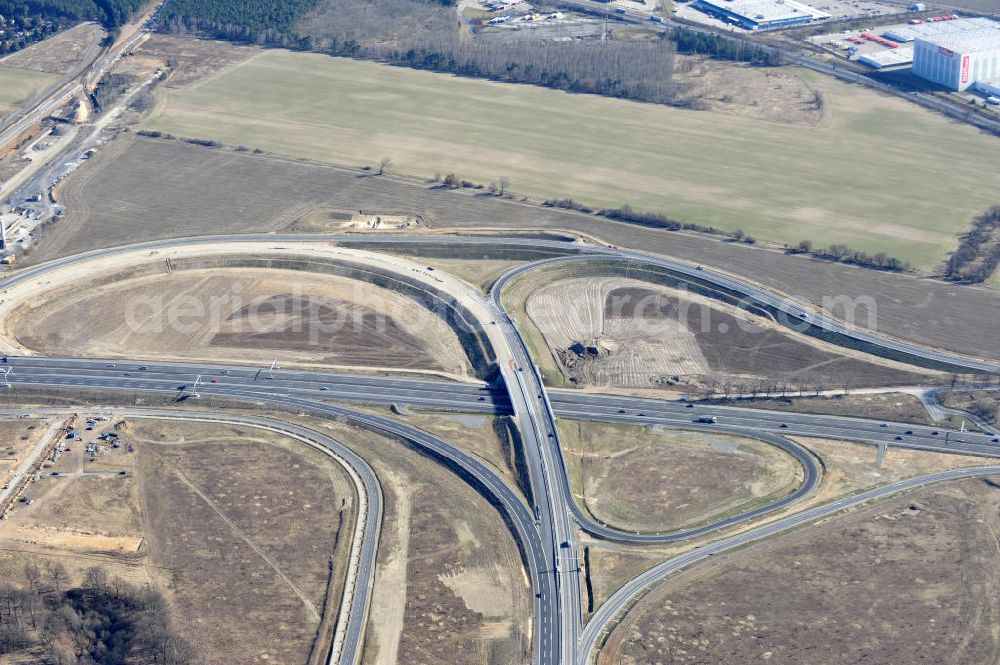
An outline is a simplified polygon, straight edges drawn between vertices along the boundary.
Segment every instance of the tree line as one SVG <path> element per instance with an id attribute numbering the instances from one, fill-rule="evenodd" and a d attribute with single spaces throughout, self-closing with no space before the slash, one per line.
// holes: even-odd
<path id="1" fill-rule="evenodd" d="M 945 277 L 950 280 L 974 283 L 981 283 L 990 277 L 1000 263 L 1000 205 L 995 205 L 974 220 L 972 228 L 962 239 L 959 246 L 947 261 L 945 268 Z"/>
<path id="2" fill-rule="evenodd" d="M 172 0 L 164 6 L 160 24 L 174 32 L 196 31 L 217 38 L 242 42 L 274 44 L 284 46 L 294 46 L 301 40 L 295 33 L 295 26 L 301 16 L 316 5 L 319 0 Z"/>
<path id="3" fill-rule="evenodd" d="M 166 602 L 157 591 L 135 586 L 99 567 L 87 569 L 82 586 L 70 587 L 68 572 L 63 564 L 54 561 L 43 568 L 31 562 L 23 570 L 23 586 L 0 585 L 0 655 L 23 652 L 44 653 L 47 662 L 60 665 L 195 665 L 198 659 L 194 650 L 172 627 Z"/>
<path id="4" fill-rule="evenodd" d="M 107 30 L 114 30 L 128 21 L 142 5 L 144 0 L 0 0 L 0 15 L 9 16 L 33 16 L 51 20 L 63 26 L 86 20 L 91 20 L 101 23 Z"/>
<path id="5" fill-rule="evenodd" d="M 911 269 L 909 263 L 883 252 L 872 254 L 862 250 L 857 250 L 843 244 L 833 244 L 828 247 L 814 247 L 812 240 L 803 240 L 796 247 L 788 249 L 788 253 L 809 254 L 818 258 L 879 270 L 899 272 Z"/>
<path id="6" fill-rule="evenodd" d="M 749 42 L 745 40 L 701 32 L 678 26 L 674 31 L 674 39 L 679 53 L 706 55 L 716 58 L 748 63 L 761 66 L 776 66 L 780 64 L 780 54 L 777 49 L 767 47 Z"/>
<path id="7" fill-rule="evenodd" d="M 552 42 L 525 40 L 503 43 L 489 43 L 461 40 L 456 38 L 403 49 L 395 48 L 364 47 L 352 40 L 341 42 L 333 40 L 327 50 L 330 54 L 371 58 L 401 66 L 506 82 L 532 84 L 572 92 L 587 93 L 646 102 L 672 104 L 681 99 L 682 87 L 673 82 L 673 47 L 666 39 L 643 42 Z"/>

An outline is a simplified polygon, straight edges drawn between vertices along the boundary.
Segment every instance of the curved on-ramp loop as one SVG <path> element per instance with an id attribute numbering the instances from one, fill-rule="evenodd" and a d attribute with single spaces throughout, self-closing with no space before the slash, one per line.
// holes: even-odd
<path id="1" fill-rule="evenodd" d="M 581 635 L 578 665 L 587 665 L 596 658 L 599 639 L 609 634 L 609 630 L 619 616 L 637 602 L 639 598 L 668 576 L 707 558 L 789 530 L 835 513 L 911 489 L 950 480 L 1000 474 L 1000 464 L 938 472 L 893 483 L 790 515 L 745 532 L 712 542 L 667 560 L 635 577 L 609 597 L 593 615 Z"/>
<path id="2" fill-rule="evenodd" d="M 535 625 L 533 631 L 535 662 L 548 665 L 558 663 L 558 640 L 546 640 L 543 649 L 539 647 L 541 634 L 557 634 L 551 624 L 559 618 L 551 576 L 545 574 L 545 557 L 542 543 L 534 524 L 534 518 L 517 493 L 487 465 L 442 439 L 410 425 L 381 416 L 361 412 L 336 405 L 274 393 L 229 390 L 224 384 L 210 384 L 201 390 L 202 394 L 244 401 L 272 403 L 288 411 L 307 412 L 334 419 L 392 438 L 402 439 L 438 460 L 475 488 L 500 512 L 520 547 L 535 595 L 534 607 Z M 351 625 L 345 637 L 340 665 L 354 665 L 361 654 L 363 633 L 367 612 L 361 612 L 365 619 Z M 101 390 L 157 393 L 173 395 L 177 391 L 161 388 L 121 387 L 94 385 L 95 389 Z M 347 459 L 358 462 L 360 468 L 371 470 L 362 457 L 326 436 Z M 311 431 L 313 437 L 323 437 L 318 432 L 280 420 L 285 432 Z M 359 569 L 359 580 L 373 573 L 375 556 L 373 548 L 368 560 L 368 570 Z M 173 411 L 173 417 L 196 417 L 203 412 Z M 369 603 L 367 588 L 364 599 L 355 594 L 356 603 Z M 213 413 L 204 417 L 210 419 L 218 417 Z M 352 610 L 352 621 L 359 614 Z M 381 491 L 379 487 L 379 507 L 381 507 Z"/>
<path id="3" fill-rule="evenodd" d="M 546 409 L 552 435 L 554 455 L 558 461 L 558 482 L 562 483 L 565 496 L 570 497 L 569 508 L 574 518 L 583 530 L 593 536 L 615 542 L 640 544 L 670 543 L 700 536 L 783 509 L 806 496 L 818 485 L 822 476 L 817 460 L 809 451 L 799 444 L 783 436 L 747 428 L 714 427 L 712 431 L 721 431 L 754 438 L 779 448 L 792 455 L 802 467 L 804 475 L 803 482 L 796 491 L 772 503 L 698 527 L 667 533 L 638 533 L 625 531 L 596 521 L 583 511 L 574 497 L 570 483 L 568 470 L 562 448 L 559 442 L 555 415 L 538 366 L 532 362 L 532 373 Z M 504 314 L 506 321 L 514 331 L 517 343 L 526 357 L 531 358 L 529 347 L 502 302 L 502 291 L 512 278 L 540 265 L 571 259 L 577 260 L 588 258 L 579 256 L 544 260 L 536 263 L 518 267 L 504 274 L 491 288 L 490 298 L 494 307 Z"/>

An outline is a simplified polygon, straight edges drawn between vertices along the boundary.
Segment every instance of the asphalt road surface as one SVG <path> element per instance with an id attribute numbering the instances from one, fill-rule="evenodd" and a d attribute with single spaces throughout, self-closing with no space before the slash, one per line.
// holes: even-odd
<path id="1" fill-rule="evenodd" d="M 473 457 L 427 433 L 392 420 L 313 401 L 332 390 L 309 382 L 301 372 L 285 381 L 269 372 L 262 388 L 260 371 L 232 369 L 189 389 L 188 382 L 172 387 L 165 384 L 176 378 L 177 368 L 148 365 L 124 371 L 108 362 L 102 374 L 81 360 L 63 360 L 62 368 L 14 358 L 15 375 L 5 377 L 9 382 L 116 389 L 198 393 L 251 399 L 343 418 L 363 427 L 405 438 L 445 461 L 499 504 L 522 544 L 535 591 L 535 662 L 568 664 L 586 661 L 593 643 L 581 629 L 579 569 L 572 518 L 602 537 L 625 539 L 631 535 L 592 522 L 582 515 L 572 498 L 555 422 L 555 410 L 527 347 L 501 303 L 500 292 L 510 280 L 530 270 L 560 262 L 617 259 L 652 266 L 741 295 L 748 303 L 769 308 L 785 326 L 803 331 L 813 327 L 890 356 L 966 370 L 996 372 L 1000 365 L 919 347 L 847 325 L 823 315 L 809 312 L 786 298 L 737 279 L 672 260 L 609 248 L 586 246 L 586 254 L 540 261 L 508 271 L 493 288 L 492 300 L 481 303 L 491 312 L 508 348 L 500 365 L 509 403 L 505 404 L 478 385 L 471 394 L 449 387 L 446 397 L 418 389 L 420 399 L 439 401 L 430 406 L 475 400 L 477 410 L 512 409 L 521 426 L 534 505 L 533 516 L 511 488 Z M 808 493 L 818 478 L 813 458 L 779 434 L 762 432 L 759 423 L 775 416 L 791 420 L 790 414 L 744 410 L 726 412 L 727 423 L 696 423 L 719 408 L 647 402 L 635 411 L 636 399 L 604 396 L 597 404 L 575 404 L 573 395 L 560 415 L 606 419 L 615 422 L 660 422 L 691 427 L 698 425 L 761 437 L 794 453 L 801 450 L 807 480 L 790 502 Z M 219 242 L 331 242 L 348 245 L 370 242 L 365 236 L 300 236 L 279 234 L 186 238 L 95 251 L 62 259 L 18 273 L 0 284 L 3 289 L 79 262 L 139 249 L 146 250 Z M 487 246 L 511 245 L 579 252 L 582 246 L 553 241 L 435 236 L 380 236 L 377 242 L 401 245 L 429 242 Z M 406 390 L 414 401 L 414 387 L 389 376 L 397 385 L 351 385 L 339 375 L 347 399 L 360 399 L 367 393 L 387 400 L 390 390 Z M 793 430 L 790 422 L 777 423 L 778 430 L 819 435 L 815 429 L 851 430 L 849 439 L 857 435 L 858 424 L 824 419 Z M 921 447 L 920 437 L 940 436 L 940 432 L 918 434 L 915 426 L 894 435 L 888 423 L 877 423 L 879 433 L 902 445 Z M 732 523 L 727 522 L 679 534 L 633 534 L 646 543 L 699 535 Z M 978 447 L 980 454 L 992 454 L 990 443 L 960 439 L 953 443 L 932 441 L 930 445 Z M 586 630 L 599 630 L 604 624 L 591 622 Z M 205 366 L 180 366 L 185 373 Z M 304 390 L 314 399 L 299 397 Z"/>
<path id="2" fill-rule="evenodd" d="M 742 533 L 710 543 L 667 560 L 634 578 L 616 592 L 595 612 L 582 634 L 577 665 L 588 665 L 596 656 L 595 647 L 621 614 L 641 596 L 668 576 L 707 558 L 754 542 L 831 515 L 840 511 L 925 485 L 951 480 L 1000 474 L 1000 466 L 985 466 L 945 471 L 894 483 L 797 513 Z"/>
<path id="3" fill-rule="evenodd" d="M 922 347 L 837 320 L 782 295 L 729 275 L 682 262 L 636 251 L 559 241 L 535 239 L 432 235 L 415 236 L 399 235 L 369 236 L 362 234 L 304 235 L 294 234 L 241 234 L 228 236 L 203 236 L 161 240 L 91 251 L 59 259 L 15 273 L 0 284 L 3 289 L 40 276 L 47 272 L 90 260 L 137 250 L 161 250 L 166 248 L 225 242 L 273 242 L 277 247 L 298 242 L 315 243 L 328 242 L 347 246 L 372 244 L 401 246 L 425 244 L 465 246 L 546 248 L 555 251 L 582 253 L 571 256 L 547 259 L 518 267 L 504 275 L 494 287 L 500 289 L 514 277 L 542 266 L 569 261 L 586 261 L 594 258 L 623 260 L 638 266 L 653 266 L 678 276 L 708 284 L 741 295 L 746 304 L 765 307 L 777 313 L 777 321 L 795 331 L 806 333 L 812 326 L 826 334 L 837 335 L 856 347 L 860 346 L 901 361 L 960 372 L 976 372 L 1000 374 L 1000 361 L 972 358 L 948 352 Z"/>

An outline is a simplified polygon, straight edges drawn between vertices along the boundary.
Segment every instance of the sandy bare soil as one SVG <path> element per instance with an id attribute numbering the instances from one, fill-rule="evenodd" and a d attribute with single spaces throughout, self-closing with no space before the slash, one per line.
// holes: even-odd
<path id="1" fill-rule="evenodd" d="M 378 473 L 383 489 L 385 507 L 372 605 L 363 658 L 365 665 L 394 665 L 398 663 L 474 665 L 525 664 L 530 662 L 529 626 L 532 614 L 532 598 L 517 546 L 497 512 L 469 486 L 437 462 L 403 446 L 361 431 L 349 439 L 341 434 L 342 424 L 305 418 L 304 422 L 316 423 L 362 453 Z M 450 439 L 456 445 L 464 445 L 460 438 Z"/>
<path id="2" fill-rule="evenodd" d="M 776 500 L 793 491 L 802 481 L 802 470 L 795 460 L 773 446 L 747 438 L 663 428 L 587 423 L 560 419 L 560 434 L 578 503 L 600 521 L 630 531 L 668 531 L 704 522 Z"/>
<path id="3" fill-rule="evenodd" d="M 571 385 L 629 388 L 662 388 L 693 392 L 704 386 L 731 386 L 736 393 L 747 392 L 761 381 L 807 387 L 827 387 L 918 384 L 925 376 L 907 370 L 904 366 L 849 352 L 789 333 L 761 318 L 687 292 L 622 277 L 576 277 L 556 280 L 551 272 L 527 276 L 519 292 L 531 291 L 523 307 L 549 347 L 551 359 Z"/>
<path id="4" fill-rule="evenodd" d="M 43 419 L 22 419 L 0 420 L 0 484 L 6 484 L 10 482 L 18 466 L 48 432 L 51 422 Z"/>
<path id="5" fill-rule="evenodd" d="M 273 270 L 266 272 L 241 268 L 169 271 L 169 263 L 156 265 L 152 273 L 86 288 L 82 297 L 79 285 L 57 290 L 19 310 L 20 314 L 8 323 L 12 336 L 28 348 L 48 354 L 201 358 L 237 362 L 270 362 L 277 354 L 290 363 L 420 369 L 462 374 L 467 366 L 458 338 L 440 319 L 430 316 L 416 301 L 392 291 L 347 278 L 294 271 Z"/>
<path id="6" fill-rule="evenodd" d="M 836 665 L 861 662 L 884 665 L 921 661 L 972 664 L 996 663 L 1000 647 L 995 627 L 1000 587 L 996 533 L 1000 525 L 1000 487 L 995 479 L 960 481 L 902 496 L 723 557 L 672 580 L 643 600 L 613 635 L 599 662 L 626 665 L 661 663 L 691 664 L 750 663 Z"/>
<path id="7" fill-rule="evenodd" d="M 723 112 L 773 122 L 814 125 L 820 121 L 822 109 L 816 102 L 816 95 L 809 85 L 790 68 L 753 67 L 745 64 L 725 62 L 702 56 L 676 54 L 674 81 L 690 86 L 681 99 L 699 109 Z"/>
<path id="8" fill-rule="evenodd" d="M 413 214 L 384 212 L 380 213 L 367 213 L 363 211 L 352 211 L 319 209 L 307 213 L 293 221 L 286 229 L 291 232 L 302 233 L 333 233 L 367 231 L 417 231 L 422 224 L 419 218 Z"/>

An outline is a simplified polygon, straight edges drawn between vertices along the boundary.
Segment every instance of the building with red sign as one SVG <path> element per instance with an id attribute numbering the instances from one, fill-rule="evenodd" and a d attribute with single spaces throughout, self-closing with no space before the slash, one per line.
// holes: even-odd
<path id="1" fill-rule="evenodd" d="M 992 25 L 947 34 L 920 37 L 915 40 L 913 72 L 919 76 L 954 91 L 965 90 L 977 82 L 1000 78 L 1000 22 L 991 22 Z"/>

